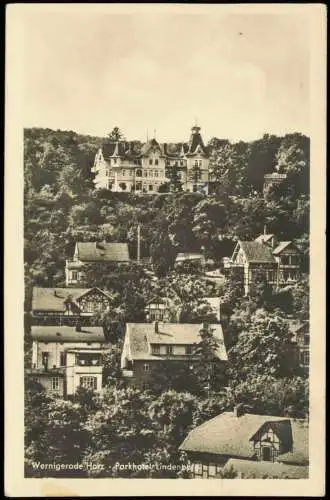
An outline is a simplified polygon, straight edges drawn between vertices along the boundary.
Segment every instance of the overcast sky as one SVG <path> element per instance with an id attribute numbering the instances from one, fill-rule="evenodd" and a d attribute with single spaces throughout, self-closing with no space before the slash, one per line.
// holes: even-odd
<path id="1" fill-rule="evenodd" d="M 196 118 L 206 141 L 214 136 L 234 140 L 253 140 L 267 133 L 281 134 L 294 131 L 309 134 L 309 47 L 308 24 L 302 15 L 226 14 L 220 9 L 210 9 L 209 14 L 176 14 L 172 12 L 163 13 L 107 14 L 90 11 L 76 12 L 63 4 L 60 12 L 52 11 L 31 12 L 26 8 L 22 30 L 23 47 L 24 125 L 76 131 L 82 133 L 104 136 L 117 124 L 129 139 L 145 140 L 147 129 L 152 136 L 154 128 L 159 141 L 186 140 Z"/>

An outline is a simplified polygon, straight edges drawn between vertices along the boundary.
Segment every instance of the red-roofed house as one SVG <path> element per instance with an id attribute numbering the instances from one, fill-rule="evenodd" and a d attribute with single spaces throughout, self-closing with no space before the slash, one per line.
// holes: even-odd
<path id="1" fill-rule="evenodd" d="M 235 407 L 233 412 L 225 412 L 193 429 L 180 446 L 179 449 L 187 453 L 194 477 L 207 478 L 221 477 L 221 472 L 232 465 L 240 477 L 262 477 L 267 474 L 273 477 L 308 477 L 309 452 L 308 447 L 308 425 L 306 421 L 282 417 L 244 413 L 242 407 Z M 268 466 L 264 463 L 273 464 Z"/>
<path id="2" fill-rule="evenodd" d="M 123 377 L 139 388 L 148 384 L 153 369 L 156 365 L 165 360 L 170 363 L 172 361 L 180 361 L 183 363 L 193 363 L 194 359 L 194 346 L 200 342 L 200 331 L 203 327 L 203 324 L 174 323 L 161 323 L 157 321 L 153 323 L 127 323 L 123 349 L 121 359 L 121 365 Z M 219 341 L 217 353 L 216 354 L 219 360 L 219 364 L 224 368 L 228 359 L 223 335 L 222 326 L 219 324 L 212 324 L 210 327 L 214 335 Z"/>

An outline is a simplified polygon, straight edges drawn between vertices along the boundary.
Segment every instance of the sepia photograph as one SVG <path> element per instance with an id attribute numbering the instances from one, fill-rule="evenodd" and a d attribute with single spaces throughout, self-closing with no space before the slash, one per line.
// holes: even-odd
<path id="1" fill-rule="evenodd" d="M 127 488 L 136 493 L 135 479 L 144 479 L 160 497 L 162 480 L 175 479 L 168 493 L 180 485 L 181 495 L 254 493 L 281 494 L 312 492 L 322 495 L 324 484 L 324 388 L 325 316 L 324 301 L 325 190 L 325 94 L 325 37 L 326 9 L 321 5 L 272 5 L 61 4 L 15 5 L 7 10 L 6 178 L 7 264 L 13 266 L 6 280 L 6 398 L 16 398 L 17 411 L 9 401 L 6 416 L 6 437 L 10 432 L 14 414 L 18 415 L 22 479 L 27 495 L 35 482 L 38 496 L 76 496 L 88 492 L 104 495 L 107 489 L 97 491 L 106 479 L 126 479 L 122 487 L 110 482 L 119 497 Z M 13 449 L 8 450 L 7 476 L 15 476 Z M 11 477 L 7 488 L 16 491 Z"/>

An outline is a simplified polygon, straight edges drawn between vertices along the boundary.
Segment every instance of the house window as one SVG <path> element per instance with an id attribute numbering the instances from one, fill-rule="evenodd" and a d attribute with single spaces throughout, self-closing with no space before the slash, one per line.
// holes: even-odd
<path id="1" fill-rule="evenodd" d="M 145 363 L 144 366 L 144 370 L 145 372 L 149 372 L 149 370 L 150 368 L 148 363 Z"/>
<path id="2" fill-rule="evenodd" d="M 85 388 L 94 390 L 97 389 L 97 377 L 91 376 L 84 376 L 80 377 L 80 386 Z"/>
<path id="3" fill-rule="evenodd" d="M 108 181 L 108 189 L 111 190 L 112 188 L 112 183 L 109 179 Z"/>
<path id="4" fill-rule="evenodd" d="M 144 177 L 147 177 L 147 171 L 144 171 L 143 175 L 144 173 Z"/>
<path id="5" fill-rule="evenodd" d="M 142 170 L 141 169 L 137 169 L 136 171 L 136 175 L 137 177 L 141 177 L 142 175 Z"/>
<path id="6" fill-rule="evenodd" d="M 126 170 L 123 170 L 122 172 L 122 176 L 126 176 Z"/>
<path id="7" fill-rule="evenodd" d="M 142 183 L 141 182 L 137 182 L 136 185 L 136 190 L 138 191 L 142 190 Z"/>
<path id="8" fill-rule="evenodd" d="M 180 160 L 180 165 L 183 166 L 183 160 Z"/>
<path id="9" fill-rule="evenodd" d="M 200 463 L 195 463 L 194 466 L 194 473 L 195 477 L 202 477 L 202 464 Z"/>
<path id="10" fill-rule="evenodd" d="M 187 355 L 191 355 L 192 353 L 192 347 L 193 346 L 190 345 L 186 346 L 185 350 Z"/>
<path id="11" fill-rule="evenodd" d="M 309 351 L 303 351 L 300 356 L 301 364 L 304 366 L 309 366 Z"/>
<path id="12" fill-rule="evenodd" d="M 150 190 L 148 191 L 153 191 L 153 185 L 149 185 L 148 189 Z"/>
<path id="13" fill-rule="evenodd" d="M 72 280 L 75 281 L 79 280 L 78 279 L 78 272 L 76 271 L 72 271 L 71 276 L 72 276 Z"/>
<path id="14" fill-rule="evenodd" d="M 60 355 L 60 366 L 65 366 L 66 364 L 66 354 L 65 352 L 61 352 Z"/>
<path id="15" fill-rule="evenodd" d="M 157 177 L 158 177 L 158 171 L 154 171 L 154 176 Z"/>
<path id="16" fill-rule="evenodd" d="M 156 345 L 153 345 L 152 348 L 152 354 L 160 354 L 160 346 Z"/>
<path id="17" fill-rule="evenodd" d="M 115 157 L 114 159 L 114 164 L 118 163 L 117 162 L 117 159 Z"/>
<path id="18" fill-rule="evenodd" d="M 59 382 L 59 377 L 52 377 L 51 382 L 51 390 L 55 391 L 59 390 L 60 383 Z"/>
<path id="19" fill-rule="evenodd" d="M 204 478 L 208 478 L 208 466 L 207 464 L 203 464 L 202 468 L 203 467 L 202 477 Z"/>
<path id="20" fill-rule="evenodd" d="M 169 345 L 171 346 L 166 346 L 166 354 L 168 355 L 172 355 L 173 353 L 173 346 Z"/>
<path id="21" fill-rule="evenodd" d="M 209 477 L 211 478 L 215 478 L 216 472 L 216 465 L 214 463 L 210 463 L 209 466 Z"/>
<path id="22" fill-rule="evenodd" d="M 158 159 L 155 159 L 155 165 L 157 166 L 159 162 L 158 163 Z"/>
<path id="23" fill-rule="evenodd" d="M 304 335 L 304 345 L 309 345 L 310 341 L 310 339 L 309 335 Z"/>
<path id="24" fill-rule="evenodd" d="M 151 159 L 149 159 L 149 165 L 152 165 L 153 164 L 153 160 Z"/>

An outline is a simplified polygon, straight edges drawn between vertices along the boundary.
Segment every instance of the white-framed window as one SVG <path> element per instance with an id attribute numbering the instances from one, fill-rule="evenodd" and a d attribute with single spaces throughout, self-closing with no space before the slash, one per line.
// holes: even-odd
<path id="1" fill-rule="evenodd" d="M 158 159 L 155 159 L 155 165 L 157 166 L 159 163 Z"/>
<path id="2" fill-rule="evenodd" d="M 303 366 L 309 366 L 309 351 L 302 351 L 300 355 L 300 361 Z"/>
<path id="3" fill-rule="evenodd" d="M 97 377 L 93 376 L 81 376 L 80 379 L 80 386 L 85 388 L 94 390 L 97 389 Z"/>
<path id="4" fill-rule="evenodd" d="M 60 384 L 59 377 L 52 377 L 51 380 L 51 390 L 57 391 L 58 389 L 59 391 Z"/>
<path id="5" fill-rule="evenodd" d="M 201 477 L 202 475 L 202 464 L 200 463 L 195 463 L 194 466 L 194 475 L 197 477 Z"/>
<path id="6" fill-rule="evenodd" d="M 160 346 L 158 345 L 153 345 L 152 348 L 152 354 L 160 354 Z"/>
<path id="7" fill-rule="evenodd" d="M 157 177 L 158 177 L 158 171 L 154 171 L 154 176 Z"/>
<path id="8" fill-rule="evenodd" d="M 142 175 L 142 170 L 141 169 L 137 169 L 136 171 L 136 175 L 137 177 L 141 177 Z"/>
<path id="9" fill-rule="evenodd" d="M 166 354 L 168 355 L 172 355 L 173 353 L 173 347 L 172 345 L 168 345 L 167 347 L 166 345 Z"/>
<path id="10" fill-rule="evenodd" d="M 149 191 L 153 191 L 153 185 L 149 185 L 148 189 Z"/>
<path id="11" fill-rule="evenodd" d="M 126 170 L 123 169 L 122 171 L 122 175 L 123 177 L 126 176 Z"/>
<path id="12" fill-rule="evenodd" d="M 149 372 L 150 368 L 150 367 L 148 363 L 145 363 L 144 366 L 144 370 L 145 372 Z"/>
<path id="13" fill-rule="evenodd" d="M 78 272 L 76 271 L 72 271 L 71 274 L 71 279 L 75 281 L 78 280 Z"/>
<path id="14" fill-rule="evenodd" d="M 209 477 L 211 478 L 215 478 L 216 474 L 216 465 L 214 463 L 210 463 L 209 466 Z"/>
<path id="15" fill-rule="evenodd" d="M 153 164 L 153 160 L 151 159 L 149 159 L 149 165 L 152 165 Z"/>

